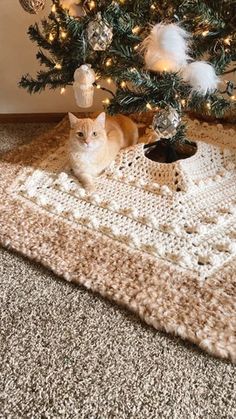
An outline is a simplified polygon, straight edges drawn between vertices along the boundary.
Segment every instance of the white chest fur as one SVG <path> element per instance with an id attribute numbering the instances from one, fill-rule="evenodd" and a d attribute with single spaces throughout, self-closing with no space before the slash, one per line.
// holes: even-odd
<path id="1" fill-rule="evenodd" d="M 73 153 L 71 156 L 71 161 L 73 166 L 77 166 L 77 168 L 87 172 L 89 174 L 95 176 L 100 172 L 100 168 L 98 162 L 97 154 L 97 150 L 92 150 L 88 147 L 86 151 L 78 153 Z"/>

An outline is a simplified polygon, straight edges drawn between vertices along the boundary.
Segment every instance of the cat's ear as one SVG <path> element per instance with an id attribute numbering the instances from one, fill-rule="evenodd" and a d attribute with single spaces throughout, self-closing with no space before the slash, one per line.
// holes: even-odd
<path id="1" fill-rule="evenodd" d="M 68 115 L 71 127 L 71 128 L 75 128 L 74 127 L 78 121 L 78 118 L 76 116 L 69 112 Z"/>
<path id="2" fill-rule="evenodd" d="M 101 128 L 105 128 L 106 115 L 105 112 L 101 112 L 103 113 L 100 113 L 96 119 L 96 123 L 97 122 L 103 127 Z"/>

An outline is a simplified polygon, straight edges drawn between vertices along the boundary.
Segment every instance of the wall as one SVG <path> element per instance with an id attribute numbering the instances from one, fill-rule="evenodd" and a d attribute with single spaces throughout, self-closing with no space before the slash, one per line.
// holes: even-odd
<path id="1" fill-rule="evenodd" d="M 48 15 L 50 1 L 47 0 L 48 7 L 37 15 L 31 15 L 25 12 L 20 5 L 18 0 L 0 0 L 1 4 L 0 19 L 0 43 L 1 47 L 0 70 L 1 89 L 0 90 L 0 113 L 33 113 L 79 111 L 83 110 L 76 106 L 73 95 L 72 87 L 69 87 L 64 95 L 61 95 L 59 90 L 55 91 L 48 90 L 39 94 L 30 95 L 24 90 L 19 88 L 17 84 L 20 79 L 22 74 L 29 73 L 34 75 L 39 68 L 35 55 L 37 51 L 37 45 L 32 43 L 27 36 L 27 28 L 36 21 L 40 21 L 43 17 Z M 96 90 L 95 102 L 92 110 L 101 108 L 101 101 L 104 96 L 103 92 Z"/>

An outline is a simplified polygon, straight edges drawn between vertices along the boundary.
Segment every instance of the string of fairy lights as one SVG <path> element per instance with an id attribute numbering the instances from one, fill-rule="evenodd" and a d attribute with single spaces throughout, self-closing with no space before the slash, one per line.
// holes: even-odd
<path id="1" fill-rule="evenodd" d="M 224 52 L 229 53 L 229 49 L 228 49 L 236 36 L 236 35 L 227 36 L 222 39 L 216 41 L 221 43 L 226 47 Z M 195 32 L 205 38 L 211 34 L 210 27 L 207 28 L 205 27 Z M 101 83 L 98 83 L 101 77 L 97 75 L 96 79 L 95 86 L 98 90 L 101 89 L 110 93 L 113 94 L 112 91 L 102 86 Z M 93 11 L 97 6 L 96 1 L 90 0 L 86 2 L 86 7 L 89 11 Z M 179 98 L 179 96 L 177 93 L 174 98 L 179 99 L 180 108 L 186 108 L 188 104 L 188 99 Z M 66 40 L 68 34 L 66 30 L 62 28 L 60 28 L 59 36 L 62 40 Z M 132 30 L 132 34 L 138 35 L 142 31 L 142 27 L 136 25 Z M 107 58 L 105 62 L 105 67 L 110 67 L 114 64 L 112 58 Z M 148 102 L 145 107 L 149 110 L 155 110 L 159 108 Z M 205 104 L 206 110 L 210 110 L 212 106 L 211 100 L 207 99 Z M 50 31 L 48 39 L 52 43 L 55 39 L 55 35 Z M 112 85 L 114 81 L 111 76 L 105 79 L 108 85 Z M 119 84 L 122 89 L 127 88 L 127 82 L 124 80 L 119 83 Z M 58 70 L 62 70 L 62 63 L 56 62 L 54 68 Z M 152 12 L 156 11 L 158 6 L 154 3 L 150 5 L 150 9 Z M 102 101 L 104 105 L 108 106 L 110 103 L 109 97 L 107 97 Z M 54 3 L 51 8 L 51 12 L 57 14 L 57 7 Z M 60 92 L 63 96 L 66 92 L 66 86 L 60 88 Z M 232 93 L 229 97 L 232 101 L 236 101 L 236 95 Z M 120 5 L 124 5 L 127 0 L 116 0 Z M 139 49 L 140 45 L 138 44 L 133 47 L 135 52 Z M 229 82 L 228 80 L 221 80 L 227 86 Z M 83 0 L 77 2 L 78 5 L 84 3 Z M 204 23 L 209 26 L 209 23 L 207 20 Z M 135 71 L 135 66 L 129 70 Z M 187 16 L 183 16 L 183 20 L 185 20 Z M 226 89 L 220 93 L 226 93 Z M 229 73 L 230 71 L 226 72 Z"/>

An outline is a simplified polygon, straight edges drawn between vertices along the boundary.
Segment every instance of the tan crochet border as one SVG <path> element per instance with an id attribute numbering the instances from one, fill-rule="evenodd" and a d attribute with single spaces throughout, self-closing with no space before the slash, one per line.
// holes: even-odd
<path id="1" fill-rule="evenodd" d="M 199 282 L 194 274 L 184 272 L 171 265 L 139 251 L 132 250 L 127 246 L 83 227 L 74 227 L 55 216 L 12 197 L 7 190 L 21 170 L 28 165 L 32 166 L 39 157 L 43 158 L 57 148 L 60 142 L 60 135 L 64 129 L 63 121 L 54 130 L 28 145 L 21 147 L 5 156 L 0 163 L 0 243 L 23 254 L 29 258 L 39 262 L 67 280 L 78 283 L 128 308 L 136 313 L 149 324 L 156 328 L 179 336 L 196 344 L 206 351 L 216 356 L 229 359 L 236 363 L 236 277 L 235 273 L 236 261 L 230 263 L 203 283 Z"/>

